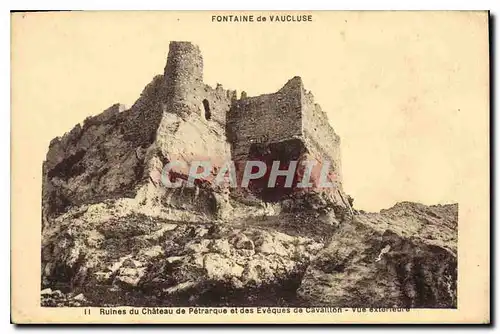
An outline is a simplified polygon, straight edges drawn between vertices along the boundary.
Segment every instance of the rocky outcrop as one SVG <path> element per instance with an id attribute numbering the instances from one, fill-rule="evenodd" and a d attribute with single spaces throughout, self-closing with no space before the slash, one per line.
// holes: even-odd
<path id="1" fill-rule="evenodd" d="M 157 76 L 144 90 L 137 102 L 127 111 L 123 105 L 116 104 L 94 117 L 87 118 L 82 125 L 78 124 L 69 132 L 63 136 L 52 139 L 43 168 L 42 214 L 44 228 L 51 219 L 65 212 L 70 208 L 89 203 L 98 203 L 109 198 L 134 197 L 138 186 L 147 175 L 145 171 L 145 152 L 154 142 L 162 113 L 162 96 L 163 76 Z"/>
<path id="2" fill-rule="evenodd" d="M 377 213 L 357 214 L 351 223 L 342 225 L 325 248 L 321 251 L 308 267 L 298 292 L 299 298 L 307 305 L 345 305 L 363 307 L 410 307 L 415 308 L 456 307 L 457 251 L 457 231 L 458 205 L 430 206 L 407 202 L 397 204 L 393 208 Z"/>
<path id="3" fill-rule="evenodd" d="M 282 299 L 292 304 L 295 299 L 295 291 L 307 266 L 313 258 L 324 246 L 324 233 L 334 229 L 333 224 L 325 224 L 322 230 L 304 231 L 303 236 L 287 231 L 287 227 L 294 230 L 292 223 L 293 216 L 289 216 L 290 226 L 280 226 L 285 215 L 280 217 L 263 215 L 258 218 L 229 223 L 216 221 L 190 222 L 186 215 L 176 221 L 164 213 L 149 215 L 140 212 L 141 208 L 132 205 L 130 198 L 98 204 L 93 204 L 74 209 L 55 219 L 49 228 L 44 231 L 42 250 L 42 278 L 44 287 L 58 287 L 64 291 L 83 292 L 91 299 L 107 295 L 134 293 L 142 295 L 142 299 L 134 301 L 134 305 L 148 305 L 152 304 L 171 305 L 246 305 L 262 303 L 272 305 Z M 86 289 L 90 287 L 100 287 L 98 297 Z"/>
<path id="4" fill-rule="evenodd" d="M 266 215 L 230 222 L 189 220 L 187 215 L 175 220 L 164 212 L 152 216 L 141 212 L 141 207 L 135 207 L 129 198 L 105 203 L 83 206 L 58 217 L 44 234 L 42 249 L 43 287 L 57 287 L 65 292 L 84 293 L 90 303 L 113 305 L 112 301 L 134 305 L 215 305 L 308 306 L 441 307 L 456 307 L 456 284 L 457 270 L 456 246 L 457 205 L 429 206 L 413 203 L 402 203 L 380 213 L 366 213 L 357 215 L 348 223 L 335 224 L 311 213 L 298 217 L 293 214 Z M 295 227 L 294 224 L 311 224 L 309 229 Z"/>

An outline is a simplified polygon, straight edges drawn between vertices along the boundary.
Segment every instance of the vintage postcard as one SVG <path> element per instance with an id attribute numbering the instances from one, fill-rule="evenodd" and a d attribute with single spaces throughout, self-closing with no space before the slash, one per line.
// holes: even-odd
<path id="1" fill-rule="evenodd" d="M 485 11 L 331 12 L 82 12 L 12 13 L 12 257 L 11 315 L 13 323 L 321 323 L 325 324 L 414 323 L 490 323 L 490 252 L 489 13 Z"/>

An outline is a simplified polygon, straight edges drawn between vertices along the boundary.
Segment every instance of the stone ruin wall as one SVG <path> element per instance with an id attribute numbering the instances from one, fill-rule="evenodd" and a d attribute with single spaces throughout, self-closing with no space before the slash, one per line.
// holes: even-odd
<path id="1" fill-rule="evenodd" d="M 329 181 L 334 184 L 334 188 L 321 188 L 317 190 L 327 196 L 331 201 L 337 205 L 336 210 L 336 215 L 347 215 L 352 214 L 351 207 L 348 198 L 343 189 L 341 163 L 340 138 L 334 131 L 330 124 L 326 113 L 322 110 L 320 105 L 314 102 L 314 96 L 309 92 L 303 91 L 303 110 L 303 139 L 309 153 L 308 159 L 312 158 L 315 159 L 321 164 L 327 161 L 330 163 L 330 177 Z"/>
<path id="2" fill-rule="evenodd" d="M 341 158 L 340 149 L 340 137 L 334 131 L 330 125 L 326 113 L 322 110 L 320 105 L 315 103 L 313 95 L 309 92 L 304 92 L 303 99 L 303 137 L 307 147 L 312 152 L 315 157 L 321 161 L 330 161 L 332 171 L 335 175 L 337 187 L 342 190 Z"/>
<path id="3" fill-rule="evenodd" d="M 229 125 L 228 136 L 233 148 L 232 155 L 234 161 L 244 161 L 247 159 L 251 144 L 265 144 L 287 140 L 301 135 L 302 130 L 301 95 L 300 91 L 301 87 L 300 78 L 294 78 L 287 83 L 284 87 L 277 92 L 272 94 L 266 94 L 254 97 L 248 97 L 235 101 L 229 115 Z"/>
<path id="4" fill-rule="evenodd" d="M 297 140 L 302 144 L 304 151 L 298 156 L 299 163 L 297 168 L 296 175 L 303 175 L 304 169 L 300 161 L 314 159 L 319 162 L 312 175 L 313 181 L 317 186 L 320 171 L 323 163 L 327 161 L 330 163 L 331 182 L 334 183 L 334 188 L 316 188 L 315 192 L 324 194 L 340 207 L 350 207 L 342 187 L 340 147 L 340 139 L 329 124 L 327 116 L 315 102 L 312 94 L 305 91 L 300 77 L 294 77 L 286 83 L 284 87 L 274 94 L 267 94 L 254 97 L 247 97 L 233 102 L 228 121 L 228 135 L 232 148 L 232 159 L 237 162 L 254 158 L 252 150 L 257 146 L 273 149 L 286 147 L 295 152 L 293 160 L 297 159 Z M 237 165 L 238 175 L 242 175 L 242 168 Z M 264 180 L 258 187 L 262 187 L 268 181 Z M 302 192 L 301 188 L 296 190 L 297 194 Z M 291 193 L 286 191 L 282 193 Z"/>

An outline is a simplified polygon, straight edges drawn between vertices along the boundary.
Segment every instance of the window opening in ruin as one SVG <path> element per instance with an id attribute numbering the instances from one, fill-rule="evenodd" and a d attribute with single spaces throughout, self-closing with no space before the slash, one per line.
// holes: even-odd
<path id="1" fill-rule="evenodd" d="M 204 111 L 204 115 L 206 120 L 210 120 L 211 118 L 211 113 L 209 103 L 207 99 L 204 99 L 203 102 Z"/>

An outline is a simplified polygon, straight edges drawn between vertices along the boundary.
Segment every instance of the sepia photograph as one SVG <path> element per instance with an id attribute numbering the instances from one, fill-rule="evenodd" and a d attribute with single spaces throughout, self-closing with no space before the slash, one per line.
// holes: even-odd
<path id="1" fill-rule="evenodd" d="M 13 243 L 16 248 L 30 239 L 27 250 L 12 249 L 13 272 L 23 279 L 13 281 L 13 308 L 32 305 L 18 317 L 28 322 L 187 322 L 183 317 L 212 316 L 211 322 L 301 322 L 438 322 L 488 321 L 489 275 L 489 12 L 80 12 L 12 13 L 12 67 L 13 185 L 23 189 L 24 198 L 13 194 Z"/>

